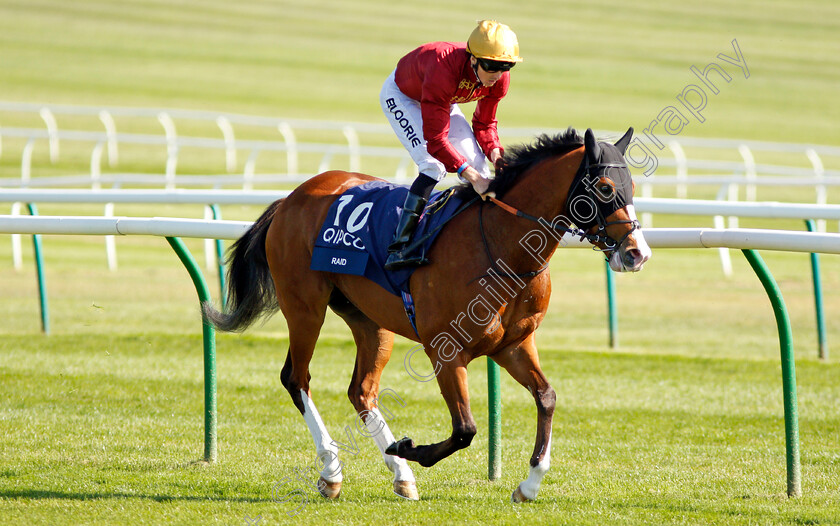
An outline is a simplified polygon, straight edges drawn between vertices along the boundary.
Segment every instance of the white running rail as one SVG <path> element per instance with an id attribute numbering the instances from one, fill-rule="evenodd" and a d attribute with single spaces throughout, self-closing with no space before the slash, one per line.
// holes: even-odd
<path id="1" fill-rule="evenodd" d="M 254 223 L 246 221 L 207 221 L 195 219 L 165 218 L 54 216 L 20 216 L 0 215 L 0 233 L 32 234 L 85 235 L 144 235 L 170 237 L 229 239 L 237 239 Z M 708 248 L 723 247 L 727 248 L 840 254 L 840 234 L 752 229 L 656 228 L 645 230 L 645 238 L 652 248 Z M 591 246 L 588 242 L 573 238 L 568 240 L 567 248 L 587 248 Z"/>

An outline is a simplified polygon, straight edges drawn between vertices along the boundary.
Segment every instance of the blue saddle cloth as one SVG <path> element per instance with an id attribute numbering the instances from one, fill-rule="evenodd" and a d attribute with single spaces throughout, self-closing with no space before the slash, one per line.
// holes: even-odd
<path id="1" fill-rule="evenodd" d="M 392 240 L 399 216 L 409 188 L 382 181 L 373 181 L 349 189 L 336 200 L 331 207 L 318 235 L 313 252 L 310 268 L 314 270 L 365 276 L 397 296 L 408 292 L 408 282 L 415 268 L 410 268 L 393 271 L 384 271 L 383 266 L 388 256 L 387 247 Z M 453 195 L 451 190 L 433 193 L 419 223 L 412 240 L 416 240 L 429 233 L 434 233 L 415 251 L 427 253 L 442 229 L 437 228 L 457 211 L 463 201 Z"/>

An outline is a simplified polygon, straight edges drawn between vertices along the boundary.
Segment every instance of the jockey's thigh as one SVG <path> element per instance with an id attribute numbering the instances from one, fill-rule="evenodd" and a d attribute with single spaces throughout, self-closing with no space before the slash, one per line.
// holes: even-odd
<path id="1" fill-rule="evenodd" d="M 469 165 L 479 172 L 482 177 L 486 179 L 490 179 L 490 169 L 485 155 L 477 143 L 473 130 L 459 107 L 453 104 L 450 110 L 450 127 L 448 138 L 450 142 L 456 150 L 467 158 Z"/>
<path id="2" fill-rule="evenodd" d="M 420 103 L 412 99 L 401 92 L 396 84 L 394 72 L 392 72 L 383 85 L 380 95 L 380 104 L 385 115 L 400 141 L 409 153 L 412 159 L 417 165 L 420 172 L 439 181 L 443 179 L 447 173 L 445 166 L 439 161 L 428 153 L 423 135 L 422 115 Z"/>

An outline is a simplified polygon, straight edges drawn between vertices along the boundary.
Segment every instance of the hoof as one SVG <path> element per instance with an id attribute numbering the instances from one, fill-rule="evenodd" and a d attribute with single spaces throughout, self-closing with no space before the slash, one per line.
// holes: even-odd
<path id="1" fill-rule="evenodd" d="M 419 494 L 417 490 L 415 482 L 409 481 L 398 481 L 394 480 L 394 491 L 396 495 L 405 499 L 415 501 L 419 500 Z"/>
<path id="2" fill-rule="evenodd" d="M 410 450 L 415 449 L 415 445 L 413 440 L 407 437 L 404 437 L 398 441 L 394 442 L 386 448 L 385 453 L 391 455 L 400 457 L 405 458 L 406 451 Z"/>
<path id="3" fill-rule="evenodd" d="M 318 487 L 320 494 L 324 497 L 328 499 L 334 499 L 338 498 L 341 492 L 341 488 L 342 482 L 331 482 L 327 481 L 322 477 L 320 477 L 318 483 Z"/>
<path id="4" fill-rule="evenodd" d="M 513 493 L 511 499 L 512 503 L 519 503 L 530 502 L 533 500 L 528 498 L 524 495 L 518 486 Z"/>

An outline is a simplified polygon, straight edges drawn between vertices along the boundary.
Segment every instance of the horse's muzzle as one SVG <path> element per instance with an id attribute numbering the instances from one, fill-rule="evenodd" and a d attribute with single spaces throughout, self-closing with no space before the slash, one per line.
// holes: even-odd
<path id="1" fill-rule="evenodd" d="M 651 251 L 640 231 L 638 229 L 634 234 L 634 243 L 630 243 L 630 239 L 626 240 L 622 247 L 612 253 L 609 259 L 609 263 L 612 270 L 618 272 L 636 272 L 640 271 L 651 256 Z M 626 247 L 629 243 L 636 246 Z"/>
<path id="2" fill-rule="evenodd" d="M 641 270 L 647 258 L 644 257 L 641 251 L 637 248 L 632 248 L 624 252 L 622 259 L 622 263 L 626 270 L 633 271 Z"/>

